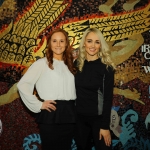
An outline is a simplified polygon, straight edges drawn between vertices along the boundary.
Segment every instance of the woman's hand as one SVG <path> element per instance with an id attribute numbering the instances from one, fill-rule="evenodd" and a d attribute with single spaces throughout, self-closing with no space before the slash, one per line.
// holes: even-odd
<path id="1" fill-rule="evenodd" d="M 111 144 L 111 135 L 109 130 L 100 129 L 99 136 L 100 141 L 103 137 L 104 138 L 105 144 L 108 146 L 112 145 Z"/>
<path id="2" fill-rule="evenodd" d="M 45 101 L 44 101 L 42 105 L 41 110 L 44 109 L 49 111 L 50 113 L 52 109 L 54 112 L 56 109 L 56 105 L 55 107 L 56 102 L 53 100 L 47 100 Z"/>

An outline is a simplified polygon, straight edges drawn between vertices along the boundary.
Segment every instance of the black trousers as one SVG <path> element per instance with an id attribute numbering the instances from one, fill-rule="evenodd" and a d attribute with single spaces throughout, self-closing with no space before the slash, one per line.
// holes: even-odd
<path id="1" fill-rule="evenodd" d="M 94 145 L 96 150 L 110 150 L 112 149 L 111 145 L 110 147 L 106 146 L 105 141 L 104 143 L 104 139 L 99 140 L 100 120 L 99 122 L 100 117 L 96 117 L 88 116 L 77 115 L 77 119 L 75 133 L 75 139 L 77 147 L 77 150 L 90 150 L 94 143 Z M 93 140 L 93 144 L 92 143 Z"/>
<path id="2" fill-rule="evenodd" d="M 39 126 L 40 130 L 40 134 L 42 145 L 42 150 L 71 150 L 71 145 L 74 134 L 74 130 L 75 124 L 71 123 L 69 124 L 66 123 L 62 124 L 40 124 Z"/>

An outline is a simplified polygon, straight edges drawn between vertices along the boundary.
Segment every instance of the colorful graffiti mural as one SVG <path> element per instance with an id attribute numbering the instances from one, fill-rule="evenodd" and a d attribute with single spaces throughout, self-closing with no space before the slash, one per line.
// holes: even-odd
<path id="1" fill-rule="evenodd" d="M 110 128 L 112 132 L 112 138 L 113 150 L 150 150 L 150 42 L 150 20 L 149 16 L 150 12 L 150 0 L 79 0 L 24 0 L 20 1 L 14 0 L 1 0 L 0 3 L 0 149 L 9 150 L 16 150 L 20 149 L 27 150 L 36 150 L 41 149 L 41 144 L 38 127 L 35 121 L 35 115 L 24 106 L 17 91 L 17 83 L 32 63 L 38 59 L 45 56 L 45 50 L 47 46 L 47 35 L 55 28 L 62 28 L 67 31 L 72 45 L 73 55 L 76 58 L 78 54 L 78 46 L 83 33 L 88 27 L 96 27 L 102 32 L 111 49 L 111 54 L 113 59 L 117 65 L 117 69 L 115 75 L 114 95 L 112 108 Z M 72 140 L 72 150 L 76 150 L 75 140 Z M 94 150 L 94 144 L 92 149 Z"/>

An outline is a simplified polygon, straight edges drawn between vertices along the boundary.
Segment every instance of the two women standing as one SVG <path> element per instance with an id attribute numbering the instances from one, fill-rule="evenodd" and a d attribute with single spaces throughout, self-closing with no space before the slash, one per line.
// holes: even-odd
<path id="1" fill-rule="evenodd" d="M 111 149 L 111 137 L 109 129 L 111 107 L 113 94 L 114 74 L 114 70 L 115 66 L 111 60 L 110 53 L 107 43 L 105 41 L 103 36 L 99 30 L 94 28 L 86 30 L 81 40 L 79 52 L 79 56 L 77 60 L 77 70 L 73 64 L 73 59 L 71 55 L 71 50 L 67 33 L 61 29 L 54 30 L 49 37 L 48 44 L 48 48 L 46 53 L 46 57 L 39 60 L 32 64 L 30 68 L 22 78 L 18 84 L 19 92 L 24 103 L 30 110 L 38 114 L 37 121 L 40 128 L 40 134 L 42 142 L 42 146 L 43 150 L 70 150 L 71 146 L 71 141 L 74 135 L 75 120 L 76 123 L 75 138 L 78 150 L 87 150 L 92 148 L 88 144 L 92 137 L 96 150 L 106 150 Z M 43 101 L 38 100 L 36 96 L 32 93 L 35 85 L 39 96 Z M 76 122 L 75 108 L 75 98 L 76 100 L 76 106 L 77 120 Z M 74 82 L 74 74 L 75 76 L 75 85 Z M 76 86 L 76 92 L 74 91 Z"/>

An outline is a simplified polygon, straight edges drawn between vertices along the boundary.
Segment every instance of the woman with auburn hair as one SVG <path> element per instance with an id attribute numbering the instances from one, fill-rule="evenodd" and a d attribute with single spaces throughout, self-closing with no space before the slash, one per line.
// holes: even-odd
<path id="1" fill-rule="evenodd" d="M 17 86 L 22 100 L 29 110 L 37 114 L 36 120 L 39 125 L 41 141 L 43 150 L 61 150 L 59 149 L 70 150 L 74 131 L 75 121 L 75 102 L 76 96 L 74 80 L 74 74 L 77 72 L 73 64 L 72 50 L 71 49 L 67 32 L 61 29 L 56 29 L 50 33 L 48 40 L 48 47 L 46 51 L 46 57 L 39 59 L 31 65 L 19 82 Z M 33 93 L 34 88 L 35 86 L 39 99 Z"/>
<path id="2" fill-rule="evenodd" d="M 76 95 L 77 93 L 76 106 L 77 114 L 76 133 L 75 137 L 78 150 L 91 150 L 91 146 L 90 142 L 93 140 L 96 150 L 111 150 L 111 136 L 109 128 L 110 122 L 110 116 L 112 103 L 113 95 L 114 75 L 115 65 L 111 59 L 110 55 L 110 51 L 108 46 L 102 34 L 98 29 L 94 28 L 88 28 L 84 33 L 80 43 L 79 50 L 79 55 L 77 61 L 78 72 L 75 75 Z"/>

